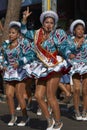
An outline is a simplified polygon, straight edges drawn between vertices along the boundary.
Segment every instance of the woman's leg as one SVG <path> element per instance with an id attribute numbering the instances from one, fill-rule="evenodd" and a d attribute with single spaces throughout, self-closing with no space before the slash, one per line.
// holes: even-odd
<path id="1" fill-rule="evenodd" d="M 57 91 L 60 78 L 60 74 L 55 74 L 54 76 L 47 81 L 47 99 L 49 102 L 51 107 L 54 114 L 54 117 L 56 121 L 59 121 L 60 119 L 60 110 L 58 102 L 56 96 L 56 91 Z"/>
<path id="2" fill-rule="evenodd" d="M 19 104 L 20 104 L 23 116 L 27 116 L 26 106 L 26 102 L 24 98 L 24 94 L 23 90 L 24 90 L 26 86 L 25 82 L 19 82 L 21 83 L 17 83 L 16 88 L 16 94 Z"/>
<path id="3" fill-rule="evenodd" d="M 33 79 L 28 79 L 24 82 L 26 83 L 25 92 L 26 97 L 25 98 L 29 99 L 31 102 L 32 96 L 30 95 L 32 95 L 30 87 L 32 85 Z"/>
<path id="4" fill-rule="evenodd" d="M 29 121 L 29 119 L 26 108 L 26 102 L 24 96 L 24 92 L 20 90 L 26 89 L 25 88 L 26 86 L 25 82 L 19 82 L 16 86 L 16 95 L 18 99 L 19 103 L 21 107 L 23 118 L 22 116 L 22 121 L 16 125 L 19 126 L 25 126 Z"/>
<path id="5" fill-rule="evenodd" d="M 80 99 L 80 92 L 81 82 L 79 77 L 76 73 L 72 78 L 73 78 L 73 88 L 74 86 L 73 91 L 73 100 L 74 98 L 73 102 L 74 100 L 74 105 L 75 111 L 79 111 L 79 107 Z"/>
<path id="6" fill-rule="evenodd" d="M 15 109 L 14 100 L 15 86 L 15 82 L 9 82 L 11 83 L 6 83 L 6 93 L 7 101 L 9 109 L 11 115 L 11 119 L 9 123 L 8 122 L 8 126 L 13 126 L 15 123 L 17 119 L 17 117 L 15 115 Z"/>
<path id="7" fill-rule="evenodd" d="M 59 81 L 59 86 L 60 88 L 64 93 L 67 97 L 71 96 L 71 91 L 70 93 L 69 89 L 66 88 L 67 85 L 60 82 Z"/>
<path id="8" fill-rule="evenodd" d="M 32 79 L 28 79 L 23 82 L 17 84 L 16 95 L 20 103 L 19 102 L 19 107 L 21 102 L 22 106 L 20 106 L 24 108 L 27 104 L 28 106 L 28 100 L 30 103 L 31 99 L 31 92 L 29 86 L 31 85 L 32 81 Z M 21 89 L 21 93 L 19 93 L 20 91 Z M 22 99 L 23 99 L 23 100 L 22 101 Z"/>
<path id="9" fill-rule="evenodd" d="M 47 119 L 50 118 L 50 113 L 49 115 L 47 104 L 44 99 L 46 91 L 46 86 L 45 81 L 44 81 L 40 79 L 39 78 L 36 84 L 36 86 L 35 97 L 41 109 L 44 114 L 44 115 Z"/>
<path id="10" fill-rule="evenodd" d="M 13 115 L 15 114 L 14 99 L 15 88 L 13 84 L 13 83 L 6 83 L 6 93 L 7 101 L 9 108 L 10 114 Z"/>
<path id="11" fill-rule="evenodd" d="M 36 87 L 35 96 L 39 105 L 39 106 L 41 109 L 46 119 L 47 119 L 48 125 L 46 130 L 52 130 L 53 126 L 53 120 L 50 116 L 48 109 L 48 107 L 47 102 L 46 104 L 44 97 L 45 99 L 46 90 L 47 92 L 47 87 L 45 81 L 44 81 L 40 79 L 38 79 L 38 81 L 36 83 Z"/>
<path id="12" fill-rule="evenodd" d="M 22 84 L 21 90 L 20 87 L 18 84 L 15 86 L 19 87 L 16 89 L 16 96 L 18 99 L 18 105 L 16 109 L 19 110 L 17 109 L 21 110 L 21 107 L 19 101 L 21 96 L 24 96 L 21 98 L 28 99 L 25 87 L 25 83 L 24 85 Z M 20 98 L 19 96 L 19 88 L 21 91 Z M 22 99 L 22 101 L 23 101 L 23 100 Z"/>
<path id="13" fill-rule="evenodd" d="M 77 74 L 76 74 L 72 77 L 73 79 L 73 100 L 75 112 L 75 116 L 76 120 L 82 120 L 82 117 L 79 110 L 80 98 L 80 91 L 81 83 L 81 79 L 79 75 Z"/>
<path id="14" fill-rule="evenodd" d="M 47 85 L 47 99 L 49 102 L 53 112 L 54 116 L 55 123 L 52 128 L 52 130 L 57 130 L 61 129 L 61 128 L 63 124 L 61 121 L 61 117 L 59 105 L 56 95 L 57 90 L 58 88 L 61 75 L 60 73 L 58 74 L 56 74 L 48 80 Z"/>
<path id="15" fill-rule="evenodd" d="M 87 111 L 87 75 L 86 73 L 83 77 L 82 85 L 82 89 L 83 101 L 83 110 L 86 111 Z"/>
<path id="16" fill-rule="evenodd" d="M 84 75 L 83 76 L 82 85 L 82 89 L 83 103 L 83 107 L 82 118 L 83 120 L 87 120 L 87 74 L 86 74 Z"/>
<path id="17" fill-rule="evenodd" d="M 32 93 L 31 86 L 34 80 L 32 79 L 27 79 L 26 82 L 26 86 L 24 92 L 25 90 L 25 94 L 23 95 L 25 95 L 25 99 L 27 104 L 27 110 L 31 109 L 32 96 Z"/>

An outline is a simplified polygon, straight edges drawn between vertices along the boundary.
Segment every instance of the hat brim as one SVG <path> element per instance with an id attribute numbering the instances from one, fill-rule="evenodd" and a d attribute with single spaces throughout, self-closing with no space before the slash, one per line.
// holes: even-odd
<path id="1" fill-rule="evenodd" d="M 21 27 L 21 23 L 16 21 L 11 21 L 9 25 L 9 27 L 12 27 L 14 25 L 18 25 L 16 26 Z"/>
<path id="2" fill-rule="evenodd" d="M 49 10 L 51 11 L 46 11 L 41 14 L 40 19 L 41 24 L 43 24 L 44 18 L 48 17 L 52 17 L 55 21 L 55 25 L 58 21 L 58 16 L 56 12 Z"/>
<path id="3" fill-rule="evenodd" d="M 83 20 L 79 19 L 74 21 L 73 21 L 70 27 L 70 32 L 73 33 L 75 25 L 78 24 L 82 24 L 85 28 L 85 22 Z"/>

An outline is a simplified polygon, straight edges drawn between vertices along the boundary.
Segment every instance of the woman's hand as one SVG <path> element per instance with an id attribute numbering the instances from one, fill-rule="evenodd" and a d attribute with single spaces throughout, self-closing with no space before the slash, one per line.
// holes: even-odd
<path id="1" fill-rule="evenodd" d="M 78 41 L 75 40 L 77 44 L 77 47 L 80 48 L 84 41 L 84 37 L 80 38 L 82 39 L 78 39 L 80 40 Z"/>
<path id="2" fill-rule="evenodd" d="M 32 12 L 29 11 L 29 7 L 26 8 L 28 9 L 23 12 L 23 16 L 22 23 L 25 24 L 26 24 L 27 20 L 27 19 L 31 14 Z"/>
<path id="3" fill-rule="evenodd" d="M 3 71 L 7 71 L 7 67 L 3 67 Z"/>
<path id="4" fill-rule="evenodd" d="M 69 57 L 69 59 L 74 59 L 75 57 L 75 55 L 74 54 L 70 54 Z"/>
<path id="5" fill-rule="evenodd" d="M 15 63 L 14 65 L 13 63 L 13 68 L 16 69 L 17 69 L 19 65 L 17 64 L 19 63 Z"/>

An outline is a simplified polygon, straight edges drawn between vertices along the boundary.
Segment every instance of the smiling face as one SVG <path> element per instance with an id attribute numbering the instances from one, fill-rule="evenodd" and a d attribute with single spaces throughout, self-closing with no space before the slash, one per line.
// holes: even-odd
<path id="1" fill-rule="evenodd" d="M 79 24 L 75 26 L 74 29 L 74 34 L 75 36 L 80 38 L 83 37 L 85 30 L 84 26 L 81 24 Z"/>
<path id="2" fill-rule="evenodd" d="M 46 32 L 51 32 L 53 30 L 55 23 L 54 19 L 50 17 L 48 17 L 44 19 L 43 23 L 43 27 Z"/>

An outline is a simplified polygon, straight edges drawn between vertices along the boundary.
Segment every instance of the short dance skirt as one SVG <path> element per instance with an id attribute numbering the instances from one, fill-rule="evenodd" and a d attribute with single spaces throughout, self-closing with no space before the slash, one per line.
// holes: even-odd
<path id="1" fill-rule="evenodd" d="M 26 71 L 25 70 L 21 68 L 15 69 L 12 68 L 8 69 L 8 67 L 3 76 L 4 81 L 21 81 L 26 78 L 27 78 L 26 73 Z"/>
<path id="2" fill-rule="evenodd" d="M 71 76 L 77 73 L 77 74 L 82 75 L 87 73 L 87 63 L 83 62 L 71 62 L 72 66 L 69 73 L 70 73 Z"/>
<path id="3" fill-rule="evenodd" d="M 28 64 L 27 64 L 23 67 L 26 71 L 26 75 L 30 77 L 33 76 L 31 77 L 38 78 L 42 78 L 46 77 L 44 78 L 49 77 L 47 76 L 55 72 L 57 73 L 61 72 L 62 73 L 67 73 L 67 70 L 68 72 L 70 67 L 67 61 L 66 60 L 62 60 L 62 58 L 63 57 L 59 56 L 57 58 L 59 62 L 59 59 L 62 61 L 60 62 L 56 65 L 51 67 L 47 67 L 44 63 L 39 60 L 33 61 L 32 63 Z"/>

